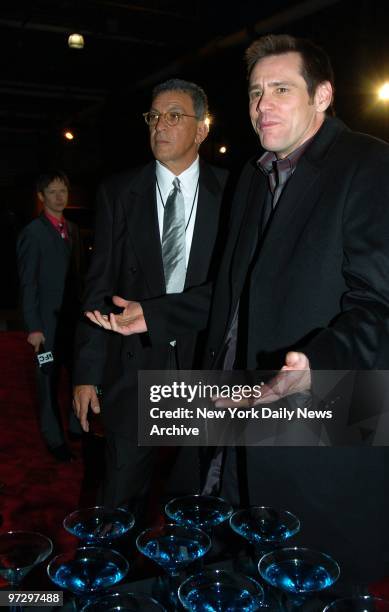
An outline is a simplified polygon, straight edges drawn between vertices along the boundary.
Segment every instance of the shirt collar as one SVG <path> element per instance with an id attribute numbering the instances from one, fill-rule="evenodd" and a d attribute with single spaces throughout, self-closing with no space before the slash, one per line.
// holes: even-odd
<path id="1" fill-rule="evenodd" d="M 257 160 L 257 165 L 266 176 L 275 171 L 275 165 L 281 169 L 286 171 L 293 172 L 295 169 L 298 161 L 312 140 L 313 136 L 288 155 L 287 157 L 280 159 L 277 158 L 275 153 L 270 151 L 265 151 L 263 155 Z"/>
<path id="2" fill-rule="evenodd" d="M 187 192 L 191 193 L 196 187 L 199 176 L 199 156 L 198 156 L 191 165 L 178 176 L 183 192 Z M 156 161 L 156 176 L 161 194 L 165 196 L 170 193 L 172 187 L 172 183 L 176 175 L 157 160 Z"/>
<path id="3" fill-rule="evenodd" d="M 58 228 L 58 226 L 62 224 L 62 225 L 65 224 L 65 219 L 62 215 L 60 219 L 59 219 L 48 213 L 46 209 L 44 212 L 45 215 L 48 219 L 54 226 Z"/>

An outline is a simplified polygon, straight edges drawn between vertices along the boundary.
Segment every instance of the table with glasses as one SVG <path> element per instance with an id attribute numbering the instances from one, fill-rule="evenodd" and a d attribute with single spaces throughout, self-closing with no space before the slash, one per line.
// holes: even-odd
<path id="1" fill-rule="evenodd" d="M 32 567 L 47 564 L 47 573 L 54 590 L 65 592 L 63 610 L 89 612 L 109 610 L 138 610 L 142 612 L 173 612 L 186 609 L 192 612 L 293 612 L 389 612 L 389 603 L 370 596 L 356 587 L 345 589 L 341 579 L 341 569 L 336 561 L 324 552 L 293 545 L 293 536 L 303 529 L 298 518 L 288 511 L 264 506 L 255 506 L 235 511 L 225 500 L 210 496 L 192 495 L 171 500 L 165 507 L 166 523 L 142 530 L 130 546 L 128 537 L 134 532 L 134 516 L 125 508 L 109 509 L 100 506 L 76 510 L 64 518 L 63 527 L 78 538 L 80 544 L 73 550 L 57 554 L 50 540 L 43 535 L 24 532 L 10 532 L 0 535 L 0 575 L 9 582 L 9 590 L 21 588 L 24 577 Z M 135 566 L 140 559 L 148 560 L 150 567 L 146 577 L 140 578 Z"/>

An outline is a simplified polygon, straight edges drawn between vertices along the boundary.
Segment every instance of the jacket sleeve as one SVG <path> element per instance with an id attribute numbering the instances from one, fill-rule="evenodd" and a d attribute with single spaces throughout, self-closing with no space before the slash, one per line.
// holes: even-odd
<path id="1" fill-rule="evenodd" d="M 44 323 L 41 317 L 40 303 L 39 298 L 39 282 L 40 250 L 38 238 L 33 232 L 31 227 L 26 227 L 21 233 L 17 242 L 17 262 L 21 295 L 23 318 L 28 332 L 41 331 L 44 333 Z"/>
<path id="2" fill-rule="evenodd" d="M 86 277 L 82 308 L 82 312 L 98 309 L 102 312 L 107 313 L 111 310 L 105 299 L 112 296 L 114 292 L 113 251 L 113 226 L 114 218 L 113 207 L 105 191 L 104 185 L 99 190 L 97 197 L 97 206 L 94 245 L 89 269 Z M 76 330 L 74 362 L 73 383 L 77 385 L 82 384 L 98 385 L 102 383 L 107 350 L 108 332 L 91 323 L 86 318 L 81 320 Z"/>
<path id="3" fill-rule="evenodd" d="M 142 306 L 149 336 L 152 343 L 164 343 L 176 338 L 185 333 L 201 331 L 207 327 L 212 291 L 212 283 L 210 282 L 201 286 L 190 288 L 184 292 L 179 294 L 169 294 L 140 302 Z"/>
<path id="4" fill-rule="evenodd" d="M 341 298 L 339 315 L 316 335 L 303 349 L 309 358 L 312 369 L 389 369 L 389 182 L 387 170 L 389 166 L 389 147 L 381 145 L 378 151 L 371 151 L 369 160 L 361 161 L 350 182 L 343 215 L 343 275 L 348 289 Z"/>

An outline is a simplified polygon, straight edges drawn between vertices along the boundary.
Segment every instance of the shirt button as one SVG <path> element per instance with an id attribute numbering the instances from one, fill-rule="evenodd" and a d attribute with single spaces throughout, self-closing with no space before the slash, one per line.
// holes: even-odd
<path id="1" fill-rule="evenodd" d="M 131 273 L 134 274 L 138 271 L 137 270 L 135 267 L 131 267 L 130 270 Z"/>
<path id="2" fill-rule="evenodd" d="M 128 354 L 127 355 L 128 359 L 132 359 L 134 357 L 134 353 L 130 351 L 126 353 Z"/>
<path id="3" fill-rule="evenodd" d="M 215 356 L 215 350 L 211 348 L 210 350 L 209 348 L 209 353 L 211 358 L 214 358 Z"/>

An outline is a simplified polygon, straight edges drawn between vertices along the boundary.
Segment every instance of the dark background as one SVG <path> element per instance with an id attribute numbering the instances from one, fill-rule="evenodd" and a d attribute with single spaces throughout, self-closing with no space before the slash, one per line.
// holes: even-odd
<path id="1" fill-rule="evenodd" d="M 332 58 L 336 77 L 336 112 L 352 128 L 389 140 L 389 105 L 376 100 L 377 86 L 389 77 L 388 3 L 381 0 L 271 0 L 242 0 L 230 3 L 218 0 L 127 1 L 123 0 L 44 0 L 32 1 L 8 0 L 0 4 L 0 197 L 2 285 L 12 283 L 15 275 L 4 262 L 12 248 L 14 234 L 35 214 L 34 180 L 40 172 L 51 166 L 60 167 L 68 173 L 73 187 L 68 216 L 81 224 L 88 242 L 93 220 L 93 205 L 96 186 L 104 176 L 150 159 L 147 132 L 141 113 L 148 110 L 151 86 L 173 76 L 193 80 L 203 86 L 208 94 L 213 121 L 209 137 L 202 147 L 202 153 L 208 160 L 237 171 L 247 158 L 256 151 L 257 143 L 248 119 L 244 51 L 253 39 L 264 33 L 289 33 L 310 38 L 324 47 Z M 68 35 L 74 31 L 82 33 L 85 39 L 84 50 L 70 49 L 67 44 Z M 73 129 L 76 138 L 69 142 L 62 137 L 65 129 Z M 223 143 L 228 149 L 224 156 L 218 152 Z"/>

